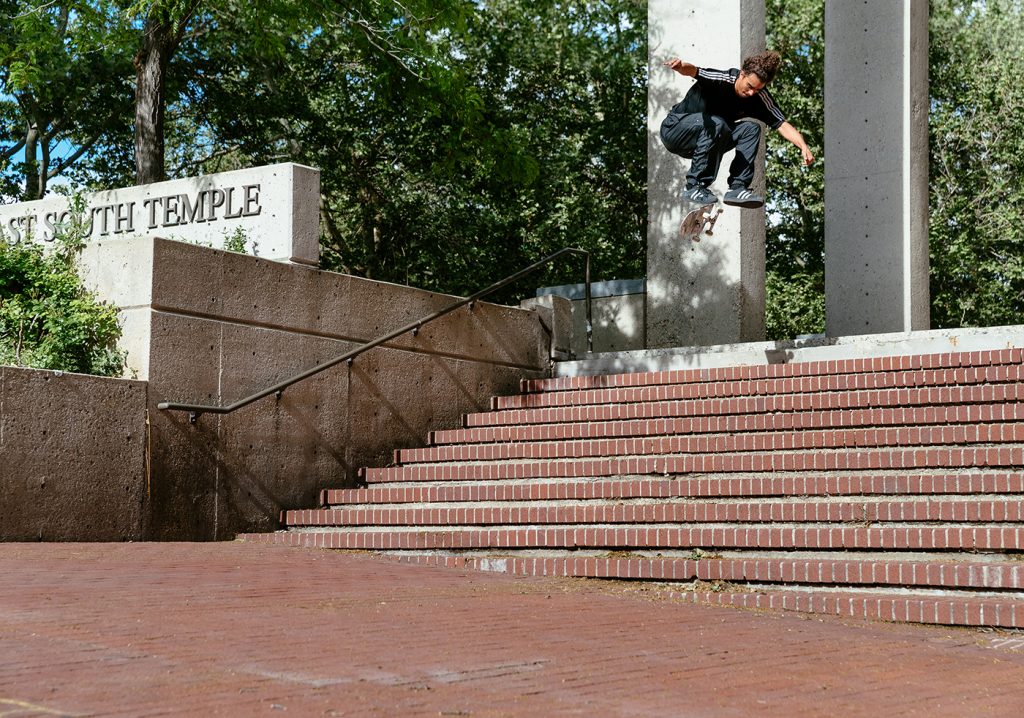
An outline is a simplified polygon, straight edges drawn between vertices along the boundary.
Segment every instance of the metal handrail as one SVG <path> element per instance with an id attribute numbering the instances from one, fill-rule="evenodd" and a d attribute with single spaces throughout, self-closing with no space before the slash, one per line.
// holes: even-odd
<path id="1" fill-rule="evenodd" d="M 590 268 L 590 253 L 584 250 L 569 247 L 560 250 L 546 257 L 474 294 L 392 332 L 362 345 L 325 363 L 312 368 L 261 391 L 225 406 L 192 404 L 164 401 L 157 404 L 160 410 L 190 411 L 189 419 L 192 424 L 204 413 L 227 414 L 272 394 L 280 394 L 290 386 L 345 361 L 351 364 L 358 355 L 411 331 L 415 336 L 424 325 L 466 305 L 472 306 L 476 301 L 516 281 L 565 254 L 583 255 L 585 262 L 584 282 L 585 290 L 586 328 L 588 354 L 593 352 Z"/>

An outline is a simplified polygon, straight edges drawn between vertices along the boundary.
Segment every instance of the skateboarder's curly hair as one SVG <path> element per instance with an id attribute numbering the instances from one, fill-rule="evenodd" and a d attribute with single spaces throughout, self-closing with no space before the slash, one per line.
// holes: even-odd
<path id="1" fill-rule="evenodd" d="M 756 55 L 753 55 L 744 60 L 742 67 L 743 71 L 748 74 L 756 74 L 761 81 L 766 84 L 770 83 L 774 78 L 778 70 L 781 63 L 781 57 L 778 52 L 771 51 L 767 51 Z"/>

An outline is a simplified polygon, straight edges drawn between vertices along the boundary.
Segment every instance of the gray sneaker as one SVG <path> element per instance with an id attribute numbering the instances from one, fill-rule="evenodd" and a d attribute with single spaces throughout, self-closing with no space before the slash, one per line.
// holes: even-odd
<path id="1" fill-rule="evenodd" d="M 725 204 L 747 208 L 756 208 L 761 207 L 764 203 L 764 198 L 743 187 L 737 187 L 729 190 L 724 196 L 723 200 Z"/>
<path id="2" fill-rule="evenodd" d="M 717 203 L 719 197 L 705 187 L 697 185 L 686 190 L 683 195 L 686 199 L 698 204 L 704 205 Z"/>

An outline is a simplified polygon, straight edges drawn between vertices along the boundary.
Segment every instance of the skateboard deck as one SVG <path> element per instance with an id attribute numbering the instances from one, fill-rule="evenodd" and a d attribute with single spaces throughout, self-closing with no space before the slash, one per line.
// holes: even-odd
<path id="1" fill-rule="evenodd" d="M 712 236 L 715 223 L 723 211 L 720 207 L 716 209 L 715 203 L 710 203 L 698 207 L 688 212 L 681 222 L 679 229 L 679 234 L 681 238 L 696 242 L 700 241 L 701 233 Z"/>

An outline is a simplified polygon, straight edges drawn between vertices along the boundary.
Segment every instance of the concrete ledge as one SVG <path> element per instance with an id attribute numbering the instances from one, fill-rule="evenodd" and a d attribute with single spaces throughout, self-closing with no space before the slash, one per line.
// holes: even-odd
<path id="1" fill-rule="evenodd" d="M 283 332 L 309 338 L 313 343 L 323 340 L 352 343 L 331 351 L 337 355 L 455 302 L 458 297 L 158 238 L 139 238 L 131 240 L 109 240 L 88 246 L 80 261 L 89 284 L 101 298 L 121 307 L 126 326 L 122 345 L 129 353 L 128 365 L 138 378 L 151 378 L 151 363 L 160 359 L 150 345 L 152 331 L 146 318 L 150 312 L 249 327 L 256 331 Z M 417 336 L 403 335 L 386 346 L 412 352 L 532 370 L 545 369 L 549 345 L 540 332 L 536 312 L 479 302 L 472 311 L 463 308 L 426 326 Z M 313 365 L 290 364 L 287 356 L 281 360 L 297 373 Z"/>
<path id="2" fill-rule="evenodd" d="M 591 283 L 591 295 L 593 299 L 646 293 L 646 278 L 638 279 L 610 280 Z M 585 300 L 586 292 L 585 283 L 573 284 L 539 288 L 535 291 L 537 297 L 552 295 L 564 297 L 571 300 Z"/>
<path id="3" fill-rule="evenodd" d="M 146 457 L 146 384 L 140 382 L 0 366 L 0 541 L 113 541 L 138 540 L 144 537 L 147 496 Z"/>
<path id="4" fill-rule="evenodd" d="M 813 336 L 790 341 L 741 343 L 704 347 L 690 347 L 609 353 L 584 360 L 557 363 L 554 369 L 554 376 L 575 376 L 672 370 L 694 368 L 715 368 L 739 365 L 759 365 L 950 352 L 971 351 L 1024 347 L 1024 324 L 998 327 L 931 330 L 842 337 Z"/>

